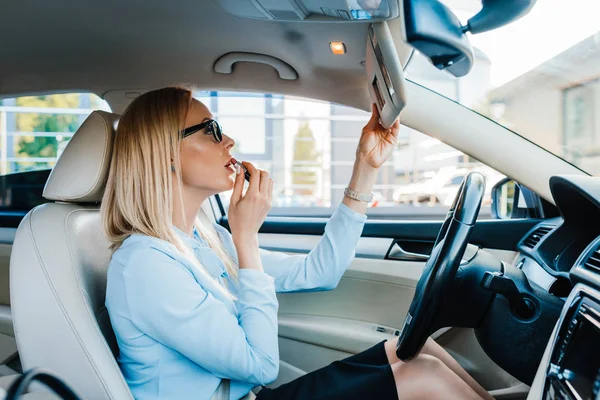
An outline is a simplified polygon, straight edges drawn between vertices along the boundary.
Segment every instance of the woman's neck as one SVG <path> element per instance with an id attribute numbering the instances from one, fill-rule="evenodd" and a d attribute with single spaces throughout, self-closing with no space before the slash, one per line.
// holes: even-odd
<path id="1" fill-rule="evenodd" d="M 197 193 L 187 193 L 184 189 L 183 194 L 183 202 L 179 201 L 176 195 L 173 203 L 173 213 L 172 217 L 173 225 L 188 235 L 193 237 L 194 224 L 197 216 L 200 211 L 203 202 L 209 198 L 209 195 Z M 182 208 L 182 203 L 183 203 L 183 209 Z"/>

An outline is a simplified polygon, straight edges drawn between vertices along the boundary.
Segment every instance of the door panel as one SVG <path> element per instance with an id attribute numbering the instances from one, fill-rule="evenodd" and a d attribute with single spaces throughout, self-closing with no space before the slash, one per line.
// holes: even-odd
<path id="1" fill-rule="evenodd" d="M 0 366 L 13 359 L 17 352 L 17 348 L 13 330 L 12 317 L 10 309 L 9 280 L 9 274 L 10 254 L 16 229 L 12 228 L 1 228 L 0 231 Z"/>
<path id="2" fill-rule="evenodd" d="M 10 305 L 9 286 L 9 267 L 10 255 L 12 247 L 12 241 L 9 243 L 4 243 L 0 242 L 0 305 Z M 1 231 L 5 229 L 0 229 Z"/>
<path id="3" fill-rule="evenodd" d="M 15 341 L 10 307 L 5 305 L 0 305 L 0 366 L 11 360 L 17 353 L 16 341 Z"/>
<path id="4" fill-rule="evenodd" d="M 323 347 L 351 354 L 359 353 L 373 344 L 387 339 L 399 332 L 396 328 L 389 327 L 384 325 L 342 318 L 287 314 L 279 314 L 279 337 L 287 339 L 311 343 Z"/>
<path id="5" fill-rule="evenodd" d="M 279 304 L 279 341 L 281 362 L 279 379 L 269 387 L 276 387 L 333 362 L 364 350 L 383 340 L 395 338 L 403 322 L 413 297 L 415 288 L 424 267 L 424 262 L 384 259 L 394 241 L 390 238 L 363 238 L 359 242 L 354 259 L 335 290 L 324 292 L 278 294 Z M 498 398 L 524 399 L 529 388 L 503 371 L 486 355 L 477 342 L 473 329 L 441 329 L 433 335 L 440 344 L 447 349 L 462 366 Z M 270 250 L 297 253 L 306 253 L 316 245 L 321 236 L 311 235 L 261 233 L 259 239 L 262 247 Z M 517 253 L 511 250 L 484 249 L 504 261 L 512 263 Z"/>
<path id="6" fill-rule="evenodd" d="M 368 260 L 356 258 L 352 263 L 336 289 L 331 291 L 326 291 L 306 293 L 287 293 L 278 295 L 280 315 L 292 314 L 343 318 L 395 327 L 401 327 L 414 293 L 414 289 L 423 269 L 424 263 L 410 262 L 400 262 L 384 260 Z"/>

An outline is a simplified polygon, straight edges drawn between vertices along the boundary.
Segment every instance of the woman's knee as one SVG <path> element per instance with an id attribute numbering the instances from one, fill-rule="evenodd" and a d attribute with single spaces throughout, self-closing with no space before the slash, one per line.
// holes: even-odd
<path id="1" fill-rule="evenodd" d="M 407 385 L 414 386 L 423 387 L 427 386 L 427 382 L 431 382 L 435 376 L 439 376 L 445 367 L 442 361 L 435 357 L 425 354 L 421 354 L 409 362 L 400 361 L 391 365 L 391 366 L 395 381 L 399 386 L 406 387 Z"/>
<path id="2" fill-rule="evenodd" d="M 481 399 L 481 397 L 447 366 L 443 361 L 436 357 L 422 353 L 409 362 L 400 362 L 396 363 L 391 366 L 396 384 L 398 396 L 399 400 L 412 399 L 443 400 L 454 399 Z"/>
<path id="3" fill-rule="evenodd" d="M 435 357 L 425 354 L 421 354 L 409 362 L 398 362 L 391 365 L 392 370 L 397 388 L 399 400 L 410 399 L 433 399 L 444 398 L 444 392 L 442 383 L 444 378 L 446 367 L 442 361 Z"/>
<path id="4" fill-rule="evenodd" d="M 428 375 L 437 372 L 445 367 L 445 366 L 441 360 L 428 354 L 421 353 L 411 361 L 407 362 L 398 362 L 391 365 L 393 371 L 395 376 L 404 374 L 415 375 Z"/>
<path id="5" fill-rule="evenodd" d="M 384 345 L 388 361 L 391 365 L 399 361 L 400 361 L 395 354 L 398 340 L 398 338 L 394 338 L 386 341 Z M 420 353 L 421 354 L 430 355 L 439 358 L 440 352 L 443 350 L 440 345 L 436 343 L 432 338 L 428 338 Z"/>

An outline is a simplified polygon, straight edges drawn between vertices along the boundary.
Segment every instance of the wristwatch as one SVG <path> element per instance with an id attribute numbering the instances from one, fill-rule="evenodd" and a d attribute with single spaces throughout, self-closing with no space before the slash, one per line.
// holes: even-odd
<path id="1" fill-rule="evenodd" d="M 367 202 L 367 203 L 372 201 L 374 196 L 373 193 L 370 194 L 358 192 L 346 187 L 344 191 L 344 195 L 350 198 L 358 201 Z"/>

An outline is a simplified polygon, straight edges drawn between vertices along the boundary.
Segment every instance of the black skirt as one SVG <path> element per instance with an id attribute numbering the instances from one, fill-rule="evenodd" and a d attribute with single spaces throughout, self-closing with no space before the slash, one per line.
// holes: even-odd
<path id="1" fill-rule="evenodd" d="M 256 400 L 338 400 L 365 399 L 398 400 L 397 392 L 393 373 L 387 359 L 384 346 L 384 341 L 367 350 L 342 360 L 334 362 L 325 367 L 305 375 L 295 380 L 274 389 L 265 388 L 260 391 Z"/>

